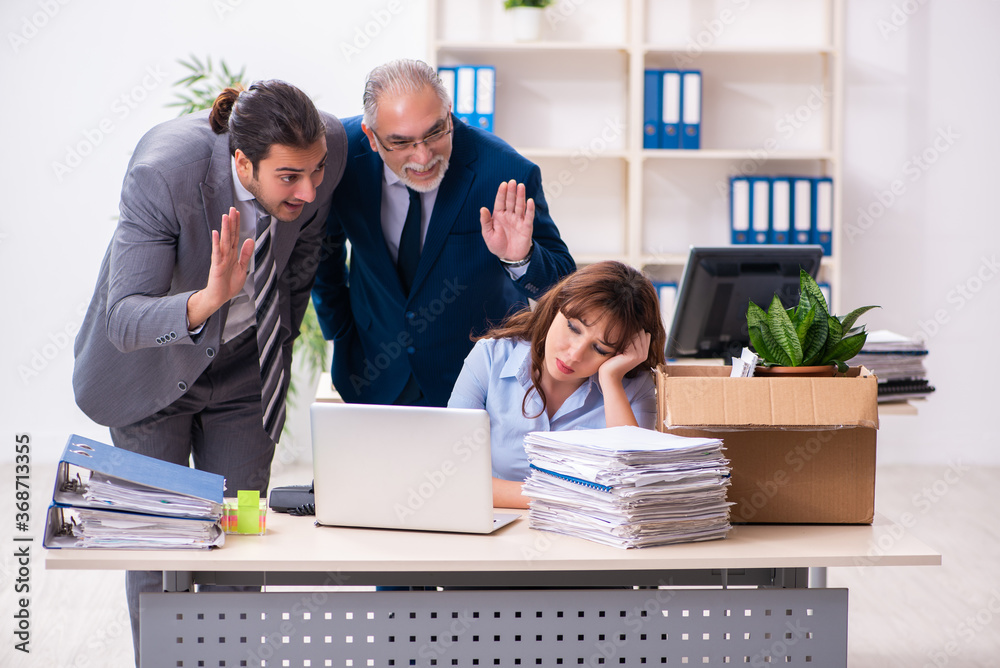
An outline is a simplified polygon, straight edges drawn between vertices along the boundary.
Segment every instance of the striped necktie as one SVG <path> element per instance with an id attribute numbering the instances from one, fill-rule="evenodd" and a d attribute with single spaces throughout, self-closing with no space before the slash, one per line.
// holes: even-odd
<path id="1" fill-rule="evenodd" d="M 255 265 L 254 286 L 258 347 L 261 378 L 261 398 L 263 413 L 263 427 L 276 444 L 285 419 L 285 406 L 280 390 L 284 380 L 281 345 L 278 339 L 280 321 L 277 296 L 277 278 L 271 242 L 271 216 L 262 212 L 255 200 L 254 206 L 258 213 L 254 258 Z"/>

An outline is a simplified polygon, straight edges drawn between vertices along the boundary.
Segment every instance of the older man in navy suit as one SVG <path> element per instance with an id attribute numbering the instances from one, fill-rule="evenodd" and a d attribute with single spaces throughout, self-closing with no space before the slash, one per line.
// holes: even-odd
<path id="1" fill-rule="evenodd" d="M 433 69 L 421 61 L 398 60 L 379 67 L 369 75 L 364 95 L 364 115 L 343 121 L 348 137 L 348 165 L 333 198 L 324 251 L 312 295 L 325 337 L 334 341 L 332 375 L 337 391 L 348 402 L 445 406 L 471 344 L 471 339 L 536 297 L 576 267 L 547 210 L 539 168 L 495 135 L 459 122 L 451 112 L 451 101 Z M 348 274 L 346 241 L 351 242 Z"/>

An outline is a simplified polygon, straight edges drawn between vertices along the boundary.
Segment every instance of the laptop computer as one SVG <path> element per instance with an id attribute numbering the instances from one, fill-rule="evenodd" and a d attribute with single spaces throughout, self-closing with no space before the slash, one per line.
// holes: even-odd
<path id="1" fill-rule="evenodd" d="M 488 534 L 520 517 L 516 514 L 493 515 L 489 416 L 485 410 L 315 402 L 311 408 L 316 523 L 323 525 Z"/>

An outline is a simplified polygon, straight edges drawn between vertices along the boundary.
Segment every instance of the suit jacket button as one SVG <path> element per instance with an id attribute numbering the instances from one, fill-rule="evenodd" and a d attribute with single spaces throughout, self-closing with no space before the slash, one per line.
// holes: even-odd
<path id="1" fill-rule="evenodd" d="M 415 349 L 416 350 L 414 346 L 408 346 L 406 350 L 407 354 L 411 354 L 415 353 Z"/>
<path id="2" fill-rule="evenodd" d="M 171 331 L 173 332 L 170 332 L 169 337 L 171 340 L 176 339 L 177 336 L 175 332 Z"/>
<path id="3" fill-rule="evenodd" d="M 215 355 L 215 350 L 212 348 L 207 348 L 206 353 L 209 358 L 213 358 Z"/>
<path id="4" fill-rule="evenodd" d="M 179 389 L 183 392 L 187 390 L 188 388 L 187 384 L 185 382 L 181 381 L 178 384 L 178 389 Z"/>

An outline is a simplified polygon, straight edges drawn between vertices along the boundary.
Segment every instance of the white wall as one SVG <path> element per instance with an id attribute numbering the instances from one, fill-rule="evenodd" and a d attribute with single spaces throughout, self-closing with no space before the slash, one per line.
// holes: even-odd
<path id="1" fill-rule="evenodd" d="M 171 84 L 186 74 L 176 60 L 195 56 L 223 58 L 232 66 L 246 65 L 249 79 L 282 78 L 310 93 L 320 108 L 343 117 L 360 113 L 364 77 L 373 66 L 397 57 L 426 58 L 426 1 L 386 0 L 354 3 L 319 0 L 175 0 L 159 3 L 109 0 L 93 3 L 65 0 L 5 0 L 0 6 L 0 65 L 5 87 L 0 113 L 5 148 L 0 168 L 3 207 L 0 216 L 0 264 L 4 325 L 0 330 L 0 460 L 13 460 L 13 435 L 30 433 L 36 459 L 56 459 L 71 432 L 107 441 L 107 430 L 89 421 L 75 405 L 71 386 L 73 339 L 92 293 L 99 265 L 115 226 L 120 186 L 131 150 L 146 129 L 177 114 L 164 106 L 175 97 Z M 308 442 L 308 424 L 302 414 L 295 414 L 296 448 Z M 64 173 L 55 163 L 72 165 Z M 67 158 L 70 150 L 85 156 Z"/>
<path id="2" fill-rule="evenodd" d="M 843 219 L 844 280 L 842 304 L 849 308 L 875 302 L 884 308 L 865 317 L 870 329 L 887 328 L 909 335 L 920 334 L 927 340 L 929 378 L 938 391 L 921 405 L 919 416 L 883 418 L 879 438 L 879 459 L 883 462 L 947 462 L 952 459 L 998 465 L 1000 452 L 995 443 L 996 396 L 989 370 L 1000 325 L 1000 220 L 996 206 L 1000 148 L 997 112 L 1000 105 L 996 68 L 1000 63 L 1000 44 L 993 29 L 1000 19 L 1000 4 L 994 0 L 848 0 Z"/>
<path id="3" fill-rule="evenodd" d="M 281 77 L 305 89 L 323 109 L 342 116 L 358 113 L 364 76 L 375 65 L 398 56 L 426 57 L 426 2 L 389 0 L 355 3 L 314 0 L 179 0 L 158 4 L 115 0 L 87 3 L 65 0 L 8 0 L 0 5 L 0 65 L 6 92 L 0 111 L 6 150 L 0 165 L 3 211 L 0 215 L 0 267 L 5 317 L 0 333 L 0 442 L 0 462 L 13 458 L 13 434 L 31 433 L 37 458 L 54 460 L 72 431 L 104 440 L 107 430 L 88 421 L 75 406 L 71 389 L 72 343 L 117 215 L 118 192 L 131 149 L 148 127 L 175 115 L 163 105 L 172 99 L 171 83 L 184 74 L 176 59 L 210 55 L 247 68 L 249 78 Z M 841 303 L 851 306 L 877 302 L 884 308 L 865 317 L 870 329 L 888 328 L 907 334 L 926 332 L 931 353 L 927 366 L 938 392 L 921 407 L 919 418 L 883 418 L 879 441 L 880 461 L 944 461 L 957 456 L 968 462 L 1000 463 L 1000 449 L 992 446 L 992 403 L 988 367 L 994 332 L 1000 331 L 1000 284 L 993 261 L 998 249 L 998 217 L 993 209 L 1000 140 L 996 118 L 1000 102 L 995 69 L 1000 60 L 1000 41 L 993 36 L 1000 19 L 1000 3 L 990 0 L 847 0 L 847 29 L 844 219 L 853 232 L 841 240 L 846 269 Z M 54 169 L 74 147 L 88 153 L 61 175 Z M 899 195 L 879 212 L 879 196 L 898 180 Z M 934 163 L 915 172 L 906 162 L 926 151 Z M 295 418 L 297 448 L 308 440 L 301 414 Z M 859 219 L 858 208 L 875 212 L 871 222 Z M 955 286 L 967 286 L 968 299 Z"/>

